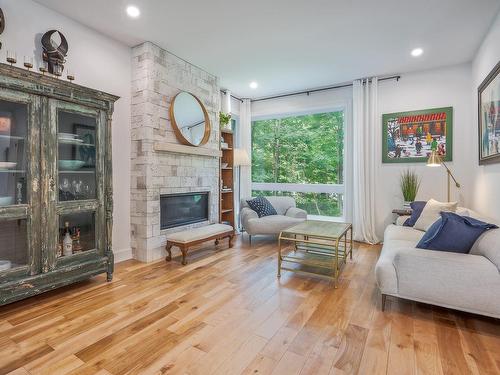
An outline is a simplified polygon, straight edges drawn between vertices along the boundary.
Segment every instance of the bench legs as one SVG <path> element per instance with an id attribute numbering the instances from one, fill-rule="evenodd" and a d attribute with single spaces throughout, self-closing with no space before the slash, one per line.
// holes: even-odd
<path id="1" fill-rule="evenodd" d="M 182 265 L 187 265 L 187 254 L 190 246 L 200 243 L 205 241 L 200 241 L 194 243 L 190 243 L 182 244 L 184 243 L 169 242 L 167 239 L 166 250 L 167 254 L 165 260 L 168 262 L 172 260 L 172 254 L 171 250 L 173 246 L 177 246 L 180 250 L 182 254 L 182 262 L 181 260 Z M 215 246 L 219 245 L 220 241 L 223 239 L 228 238 L 229 244 L 229 248 L 233 248 L 233 241 L 235 237 L 234 232 L 232 233 L 223 235 L 220 237 L 215 238 Z M 207 239 L 207 241 L 211 239 Z"/>
<path id="2" fill-rule="evenodd" d="M 181 260 L 182 265 L 186 265 L 187 263 L 187 258 L 186 260 L 188 248 L 184 246 L 181 246 L 180 249 L 182 253 L 182 262 Z"/>
<path id="3" fill-rule="evenodd" d="M 167 242 L 166 248 L 167 254 L 166 259 L 165 259 L 167 262 L 172 260 L 172 256 L 171 249 L 173 246 L 173 244 Z"/>

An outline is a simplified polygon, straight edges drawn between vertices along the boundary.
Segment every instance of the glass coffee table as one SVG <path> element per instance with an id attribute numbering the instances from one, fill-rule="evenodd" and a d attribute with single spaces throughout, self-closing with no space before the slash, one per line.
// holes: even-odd
<path id="1" fill-rule="evenodd" d="M 335 289 L 337 286 L 341 268 L 346 264 L 348 255 L 352 259 L 353 240 L 352 239 L 352 224 L 312 220 L 307 220 L 301 223 L 282 231 L 279 236 L 278 265 L 278 277 L 281 277 L 281 270 L 286 270 L 294 272 L 325 277 L 334 281 Z M 291 243 L 292 247 L 285 247 L 284 243 Z"/>

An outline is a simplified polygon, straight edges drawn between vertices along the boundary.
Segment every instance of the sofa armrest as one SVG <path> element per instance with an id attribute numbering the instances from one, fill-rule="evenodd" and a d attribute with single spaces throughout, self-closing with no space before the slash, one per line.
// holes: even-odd
<path id="1" fill-rule="evenodd" d="M 296 218 L 306 219 L 307 217 L 307 213 L 306 211 L 296 207 L 291 207 L 286 211 L 285 216 Z"/>
<path id="2" fill-rule="evenodd" d="M 248 223 L 251 219 L 257 219 L 259 218 L 257 212 L 248 207 L 245 207 L 241 209 L 240 214 L 241 221 L 243 228 L 246 228 Z"/>
<path id="3" fill-rule="evenodd" d="M 393 262 L 396 271 L 399 295 L 406 298 L 410 298 L 446 306 L 454 306 L 473 310 L 475 304 L 482 303 L 488 305 L 500 288 L 500 275 L 495 265 L 483 256 L 418 249 L 404 251 L 400 250 L 395 254 Z"/>

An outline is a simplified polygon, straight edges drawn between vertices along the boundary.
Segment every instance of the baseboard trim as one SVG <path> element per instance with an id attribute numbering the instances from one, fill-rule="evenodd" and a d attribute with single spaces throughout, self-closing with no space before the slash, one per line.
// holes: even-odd
<path id="1" fill-rule="evenodd" d="M 114 255 L 114 263 L 117 263 L 131 259 L 133 259 L 132 249 L 130 248 L 126 248 L 122 249 L 116 250 L 113 251 Z"/>

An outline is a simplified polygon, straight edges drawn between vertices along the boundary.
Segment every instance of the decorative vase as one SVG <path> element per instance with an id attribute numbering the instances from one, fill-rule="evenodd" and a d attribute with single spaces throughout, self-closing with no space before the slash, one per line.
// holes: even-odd
<path id="1" fill-rule="evenodd" d="M 412 208 L 411 207 L 411 203 L 413 202 L 409 201 L 404 201 L 403 206 L 403 208 L 408 209 Z"/>

